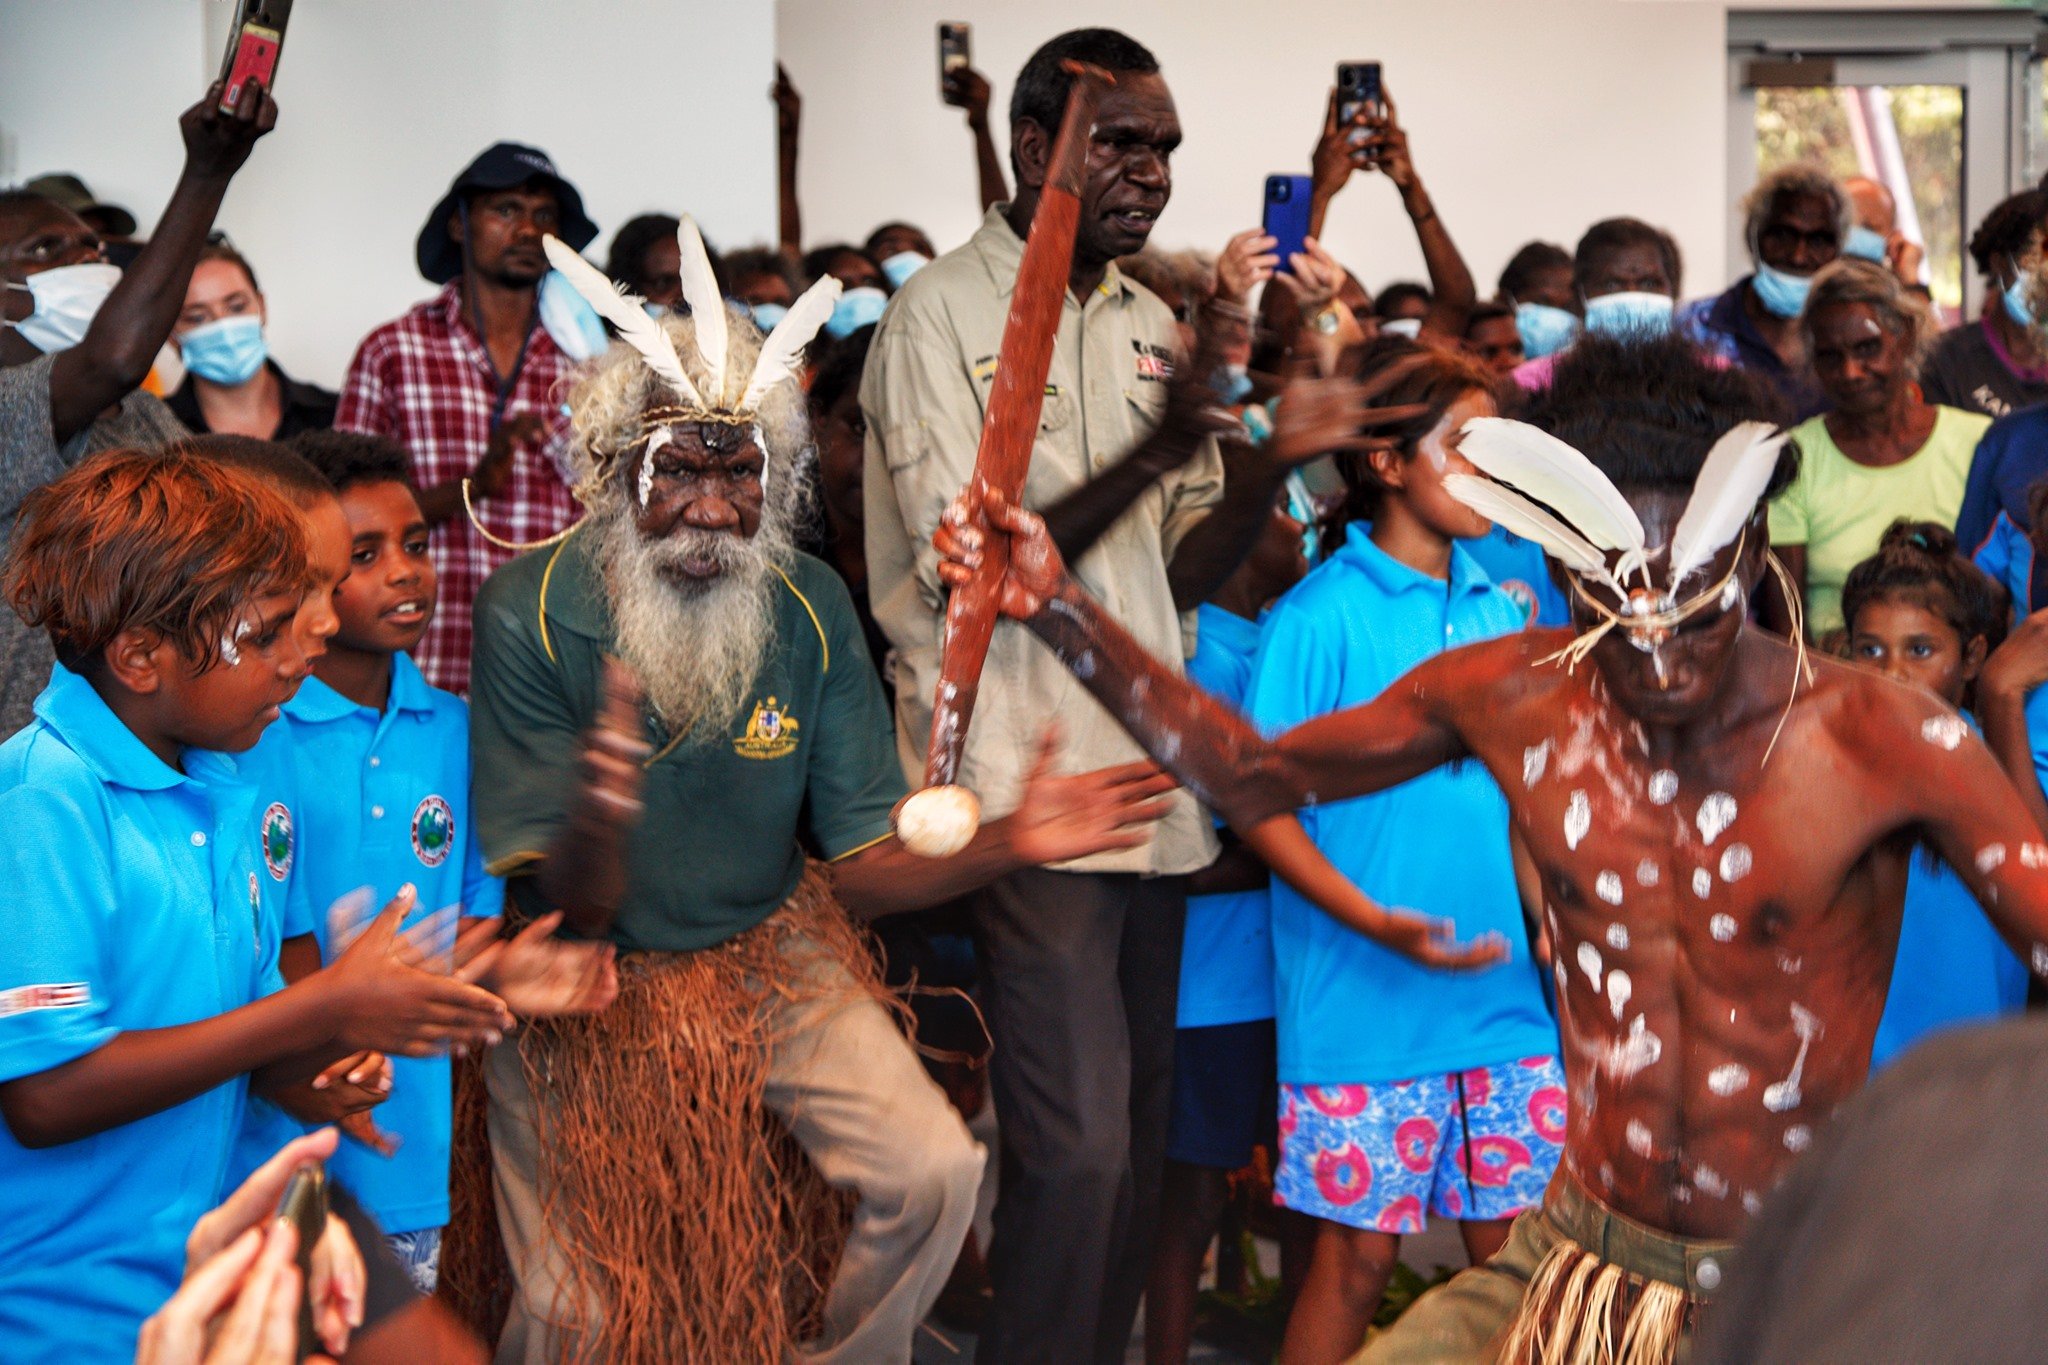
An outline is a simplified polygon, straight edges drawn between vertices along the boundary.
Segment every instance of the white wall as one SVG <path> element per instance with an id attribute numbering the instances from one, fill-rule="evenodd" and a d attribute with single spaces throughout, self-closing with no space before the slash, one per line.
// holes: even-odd
<path id="1" fill-rule="evenodd" d="M 773 9 L 768 4 L 689 0 L 308 0 L 297 5 L 279 73 L 280 123 L 235 182 L 219 221 L 257 268 L 270 305 L 273 350 L 290 371 L 334 385 L 361 335 L 431 291 L 413 267 L 413 241 L 426 214 L 460 167 L 493 139 L 539 144 L 579 189 L 602 232 L 591 253 L 599 256 L 617 225 L 639 211 L 690 209 L 717 244 L 769 239 L 774 231 Z M 167 197 L 181 161 L 176 119 L 216 74 L 227 0 L 0 0 L 0 184 L 63 168 L 81 174 L 101 197 L 130 207 L 148 228 Z"/>
<path id="2" fill-rule="evenodd" d="M 934 27 L 940 19 L 972 21 L 974 62 L 996 85 L 998 147 L 1007 150 L 1006 105 L 1018 69 L 1038 43 L 1072 26 L 1107 25 L 1123 29 L 1155 51 L 1176 99 L 1187 139 L 1175 160 L 1174 200 L 1152 236 L 1159 246 L 1217 249 L 1232 232 L 1258 224 L 1264 176 L 1306 170 L 1337 60 L 1381 60 L 1424 180 L 1486 294 L 1512 250 L 1535 236 L 1570 245 L 1592 220 L 1627 212 L 1673 230 L 1684 249 L 1688 294 L 1718 289 L 1725 281 L 1725 5 L 1689 0 L 1267 0 L 1248 6 L 1233 0 L 907 0 L 851 5 L 842 0 L 780 0 L 777 49 L 806 101 L 801 183 L 807 241 L 862 237 L 879 222 L 900 217 L 925 225 L 942 249 L 962 241 L 977 221 L 971 144 L 960 112 L 938 103 Z M 1379 176 L 1358 176 L 1334 205 L 1326 234 L 1333 250 L 1370 285 L 1421 274 L 1421 259 L 1395 193 Z"/>

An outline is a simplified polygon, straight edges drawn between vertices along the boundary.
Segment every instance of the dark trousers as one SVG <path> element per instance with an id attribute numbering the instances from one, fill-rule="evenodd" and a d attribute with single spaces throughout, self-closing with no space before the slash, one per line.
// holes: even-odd
<path id="1" fill-rule="evenodd" d="M 1170 1097 L 1179 966 L 1185 908 L 1184 879 L 1026 869 L 994 883 L 978 896 L 976 920 L 984 954 L 984 1001 L 994 1043 L 990 1077 L 1000 1127 L 1000 1188 L 988 1261 L 995 1301 L 976 1356 L 980 1365 L 1121 1365 L 1150 1265 L 1158 1214 Z"/>

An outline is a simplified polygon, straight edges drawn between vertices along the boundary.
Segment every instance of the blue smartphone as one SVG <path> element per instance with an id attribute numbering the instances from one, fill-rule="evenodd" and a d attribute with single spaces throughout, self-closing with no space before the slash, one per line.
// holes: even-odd
<path id="1" fill-rule="evenodd" d="M 1265 234 L 1276 239 L 1274 250 L 1279 258 L 1278 270 L 1291 273 L 1290 259 L 1292 255 L 1303 252 L 1310 219 L 1313 181 L 1309 175 L 1291 175 L 1271 175 L 1266 178 L 1262 224 Z"/>

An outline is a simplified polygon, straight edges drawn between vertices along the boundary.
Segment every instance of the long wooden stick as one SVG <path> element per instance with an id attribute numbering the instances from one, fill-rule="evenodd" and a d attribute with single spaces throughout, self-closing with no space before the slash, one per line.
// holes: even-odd
<path id="1" fill-rule="evenodd" d="M 1014 502 L 1022 497 L 1070 275 L 1086 158 L 1097 107 L 1114 78 L 1099 68 L 1071 61 L 1065 67 L 1075 76 L 1026 242 L 1011 302 L 968 494 L 969 517 L 982 526 L 981 503 L 990 488 L 1000 489 Z M 997 615 L 997 602 L 1009 560 L 1008 537 L 990 530 L 980 569 L 971 582 L 953 589 L 949 602 L 923 791 L 914 796 L 899 818 L 899 834 L 914 851 L 942 857 L 963 847 L 978 823 L 978 802 L 953 787 Z"/>

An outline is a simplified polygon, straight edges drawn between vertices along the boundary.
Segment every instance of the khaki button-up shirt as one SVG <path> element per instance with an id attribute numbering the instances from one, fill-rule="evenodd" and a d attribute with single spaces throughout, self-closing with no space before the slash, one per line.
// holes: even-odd
<path id="1" fill-rule="evenodd" d="M 893 646 L 899 750 L 913 785 L 921 781 L 941 660 L 944 598 L 930 541 L 942 514 L 971 477 L 1023 245 L 998 205 L 967 244 L 929 264 L 905 285 L 878 326 L 860 394 L 867 421 L 864 503 L 871 607 Z M 1046 508 L 1119 461 L 1158 427 L 1178 333 L 1165 305 L 1112 267 L 1086 303 L 1066 295 L 1023 501 L 1031 509 Z M 1057 717 L 1061 731 L 1060 770 L 1078 772 L 1142 758 L 1139 748 L 1046 647 L 1017 622 L 1003 619 L 995 628 L 958 780 L 977 793 L 991 819 L 1013 810 L 1046 726 Z M 1178 670 L 1191 644 L 1173 602 L 1166 567 L 1183 537 L 1222 496 L 1220 453 L 1211 442 L 1190 463 L 1154 483 L 1071 569 L 1077 581 L 1152 653 Z M 1212 862 L 1217 847 L 1209 820 L 1183 791 L 1145 845 L 1068 863 L 1066 870 L 1183 874 Z"/>

